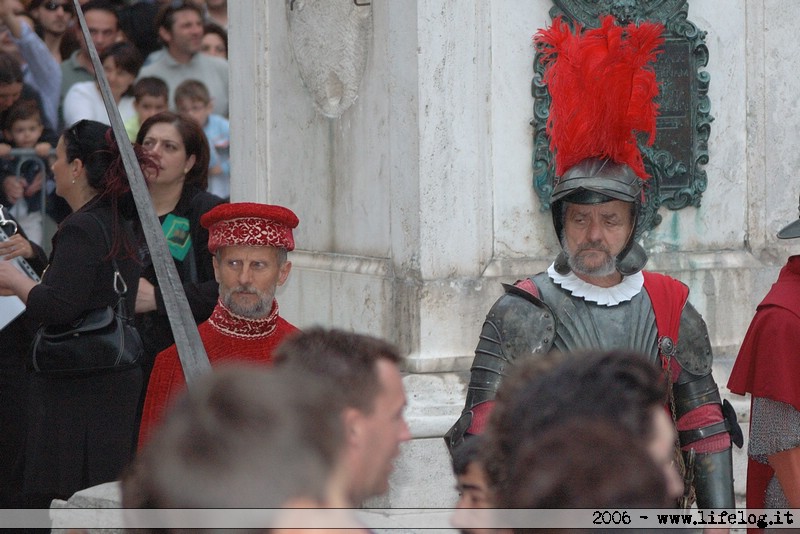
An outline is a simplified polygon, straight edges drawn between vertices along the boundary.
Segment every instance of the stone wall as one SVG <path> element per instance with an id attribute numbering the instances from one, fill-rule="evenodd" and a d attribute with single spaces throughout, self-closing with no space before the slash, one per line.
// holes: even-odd
<path id="1" fill-rule="evenodd" d="M 501 291 L 500 284 L 543 270 L 558 251 L 548 212 L 542 212 L 532 185 L 532 34 L 549 23 L 550 0 L 372 2 L 369 7 L 356 7 L 348 0 L 325 0 L 332 10 L 359 10 L 356 27 L 308 40 L 351 43 L 354 52 L 338 52 L 349 67 L 327 66 L 331 79 L 358 86 L 350 107 L 327 110 L 319 103 L 320 83 L 303 80 L 298 55 L 302 17 L 314 18 L 315 1 L 275 2 L 237 0 L 231 14 L 238 31 L 231 35 L 233 85 L 244 93 L 232 102 L 232 189 L 234 201 L 249 198 L 290 205 L 300 217 L 292 278 L 278 295 L 283 316 L 302 327 L 318 324 L 371 333 L 396 342 L 409 356 L 406 384 L 409 400 L 408 416 L 415 439 L 403 450 L 390 494 L 378 503 L 394 506 L 447 506 L 453 502 L 447 457 L 440 437 L 462 408 L 467 373 L 483 316 Z M 699 208 L 660 212 L 664 221 L 642 240 L 651 257 L 648 268 L 673 275 L 690 285 L 692 302 L 706 318 L 716 354 L 715 375 L 722 386 L 757 302 L 763 297 L 794 244 L 777 242 L 775 231 L 798 215 L 797 149 L 798 56 L 793 38 L 800 4 L 766 0 L 760 2 L 689 0 L 689 19 L 707 34 L 712 122 L 709 144 L 708 185 Z M 365 48 L 368 53 L 359 78 L 355 64 Z M 746 427 L 747 400 L 737 400 Z M 741 454 L 736 469 L 744 473 Z M 743 473 L 736 483 L 743 492 Z"/>

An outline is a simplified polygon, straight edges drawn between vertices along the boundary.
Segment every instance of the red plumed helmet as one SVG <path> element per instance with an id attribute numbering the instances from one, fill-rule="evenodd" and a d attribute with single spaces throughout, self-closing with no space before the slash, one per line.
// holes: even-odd
<path id="1" fill-rule="evenodd" d="M 557 177 L 586 158 L 597 158 L 627 165 L 642 179 L 648 178 L 637 142 L 638 136 L 645 135 L 647 146 L 655 140 L 658 86 L 653 65 L 663 41 L 663 25 L 649 22 L 617 26 L 611 15 L 601 19 L 601 27 L 594 29 L 584 29 L 578 25 L 574 32 L 562 18 L 555 19 L 551 27 L 537 32 L 534 40 L 545 67 L 544 80 L 552 99 L 547 125 L 551 149 L 555 154 Z"/>

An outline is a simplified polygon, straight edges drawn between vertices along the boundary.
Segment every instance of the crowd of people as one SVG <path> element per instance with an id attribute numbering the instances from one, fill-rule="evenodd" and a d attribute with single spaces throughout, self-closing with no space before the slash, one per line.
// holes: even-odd
<path id="1" fill-rule="evenodd" d="M 14 225 L 0 245 L 3 295 L 15 295 L 27 309 L 0 331 L 2 374 L 3 469 L 0 484 L 0 506 L 47 507 L 52 499 L 116 477 L 133 454 L 150 373 L 158 353 L 173 344 L 173 335 L 120 153 L 118 141 L 109 127 L 110 121 L 72 0 L 0 0 L 0 200 L 4 220 Z M 206 230 L 199 222 L 204 213 L 227 200 L 228 96 L 226 0 L 165 2 L 117 0 L 80 1 L 81 10 L 116 105 L 145 176 L 149 193 L 197 324 L 209 319 L 218 300 L 218 288 Z M 144 350 L 135 367 L 99 376 L 54 376 L 31 372 L 30 340 L 41 326 L 75 324 L 95 309 L 116 306 L 120 287 L 124 287 L 124 314 L 133 319 Z M 216 112 L 179 114 L 173 94 L 181 83 L 195 88 L 183 101 L 195 105 L 199 97 Z M 213 34 L 210 55 L 202 52 L 205 31 Z M 207 190 L 210 176 L 215 182 L 216 195 Z M 26 261 L 33 275 L 18 269 Z"/>
<path id="2" fill-rule="evenodd" d="M 110 123 L 86 45 L 71 0 L 1 0 L 0 5 L 1 42 L 0 55 L 0 203 L 9 209 L 35 243 L 49 250 L 52 230 L 70 212 L 56 192 L 50 167 L 56 140 L 62 131 L 82 119 L 90 119 L 106 124 Z M 188 114 L 207 134 L 210 156 L 209 166 L 210 192 L 225 200 L 229 195 L 229 148 L 227 40 L 227 0 L 168 2 L 149 0 L 92 0 L 81 2 L 83 13 L 115 102 L 131 140 L 136 138 L 140 125 L 155 112 L 181 110 L 174 93 L 183 81 L 200 86 L 192 95 L 202 93 L 208 112 Z M 17 166 L 19 158 L 35 161 L 21 170 Z M 200 97 L 192 96 L 190 104 L 194 105 Z M 28 125 L 14 124 L 21 121 L 31 121 Z"/>
<path id="3" fill-rule="evenodd" d="M 369 335 L 317 327 L 301 331 L 280 315 L 275 291 L 289 279 L 297 215 L 286 206 L 224 201 L 222 183 L 210 184 L 211 174 L 228 168 L 219 151 L 226 148 L 228 95 L 224 1 L 118 2 L 91 0 L 82 4 L 87 24 L 126 127 L 125 140 L 114 136 L 68 0 L 0 0 L 0 17 L 5 25 L 0 56 L 0 156 L 5 158 L 0 217 L 0 295 L 19 299 L 26 311 L 0 329 L 0 423 L 4 432 L 0 453 L 0 507 L 45 507 L 84 488 L 120 478 L 125 508 L 354 508 L 385 492 L 402 443 L 412 438 L 404 417 L 403 356 L 393 344 Z M 631 55 L 613 55 L 632 46 L 636 57 L 653 59 L 661 41 L 659 24 L 644 23 L 621 30 L 608 18 L 598 28 L 579 33 L 560 21 L 537 34 L 553 99 L 548 129 L 556 154 L 556 182 L 551 199 L 553 226 L 562 249 L 547 270 L 509 285 L 490 310 L 479 336 L 463 412 L 445 436 L 460 497 L 452 523 L 463 532 L 497 525 L 496 520 L 473 512 L 486 508 L 734 508 L 732 445 L 743 445 L 735 413 L 721 398 L 714 376 L 708 331 L 681 281 L 643 269 L 648 255 L 635 239 L 647 171 L 632 136 L 655 133 L 655 73 L 643 63 L 612 84 L 591 71 L 598 64 L 627 68 Z M 774 349 L 781 343 L 789 352 L 797 335 L 796 260 L 792 259 L 759 309 L 731 378 L 731 391 L 754 393 L 749 502 L 794 508 L 799 494 L 797 440 L 789 431 L 776 440 L 769 430 L 798 426 L 792 383 L 776 385 L 766 369 L 779 364 L 792 377 L 791 358 Z M 118 367 L 53 373 L 30 367 L 29 341 L 39 328 L 78 323 L 93 310 L 117 306 L 135 327 L 143 345 L 136 361 Z M 131 142 L 212 371 L 189 387 L 156 270 L 158 255 L 150 254 L 120 150 Z M 597 92 L 576 95 L 575 71 L 604 82 L 606 91 L 640 100 L 623 107 L 641 112 L 631 127 L 584 134 L 571 121 L 611 122 Z M 46 215 L 60 221 L 47 258 L 37 229 Z M 27 168 L 18 149 L 29 149 L 44 163 Z M 41 211 L 51 195 L 65 202 L 62 211 Z M 624 44 L 612 50 L 596 44 L 614 37 Z M 795 222 L 780 237 L 800 237 Z M 277 525 L 296 525 L 295 518 L 283 516 Z"/>

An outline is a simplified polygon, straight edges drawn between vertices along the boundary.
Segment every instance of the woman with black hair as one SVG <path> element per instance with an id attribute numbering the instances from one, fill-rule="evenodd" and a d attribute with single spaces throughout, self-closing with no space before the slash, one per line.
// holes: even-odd
<path id="1" fill-rule="evenodd" d="M 137 214 L 118 148 L 109 127 L 94 121 L 82 120 L 65 130 L 58 142 L 53 170 L 57 194 L 65 199 L 73 211 L 61 224 L 53 239 L 49 265 L 39 284 L 6 262 L 0 262 L 0 294 L 14 294 L 27 304 L 27 316 L 45 325 L 69 324 L 93 309 L 115 306 L 119 298 L 114 286 L 115 264 L 127 288 L 125 306 L 132 317 L 141 268 L 132 227 Z M 118 370 L 76 375 L 31 374 L 28 407 L 28 424 L 23 473 L 23 492 L 27 506 L 48 507 L 52 498 L 67 498 L 80 489 L 114 480 L 132 456 L 138 401 L 142 385 L 141 368 L 134 366 Z M 156 172 L 152 160 L 136 147 L 139 162 L 145 174 Z"/>

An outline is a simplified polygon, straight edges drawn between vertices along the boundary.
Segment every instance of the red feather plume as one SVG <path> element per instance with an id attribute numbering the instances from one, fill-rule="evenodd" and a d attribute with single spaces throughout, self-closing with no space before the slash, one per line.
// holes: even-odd
<path id="1" fill-rule="evenodd" d="M 629 165 L 642 180 L 648 178 L 637 142 L 638 135 L 646 135 L 648 146 L 652 145 L 656 134 L 656 126 L 658 86 L 653 64 L 661 50 L 657 49 L 663 42 L 663 24 L 647 22 L 638 25 L 630 24 L 623 27 L 616 25 L 612 16 L 602 18 L 600 28 L 586 30 L 577 24 L 574 33 L 562 18 L 556 18 L 551 27 L 537 32 L 534 40 L 545 68 L 544 79 L 552 99 L 547 124 L 551 150 L 555 152 L 556 175 L 560 176 L 572 166 L 589 157 L 598 157 Z"/>

